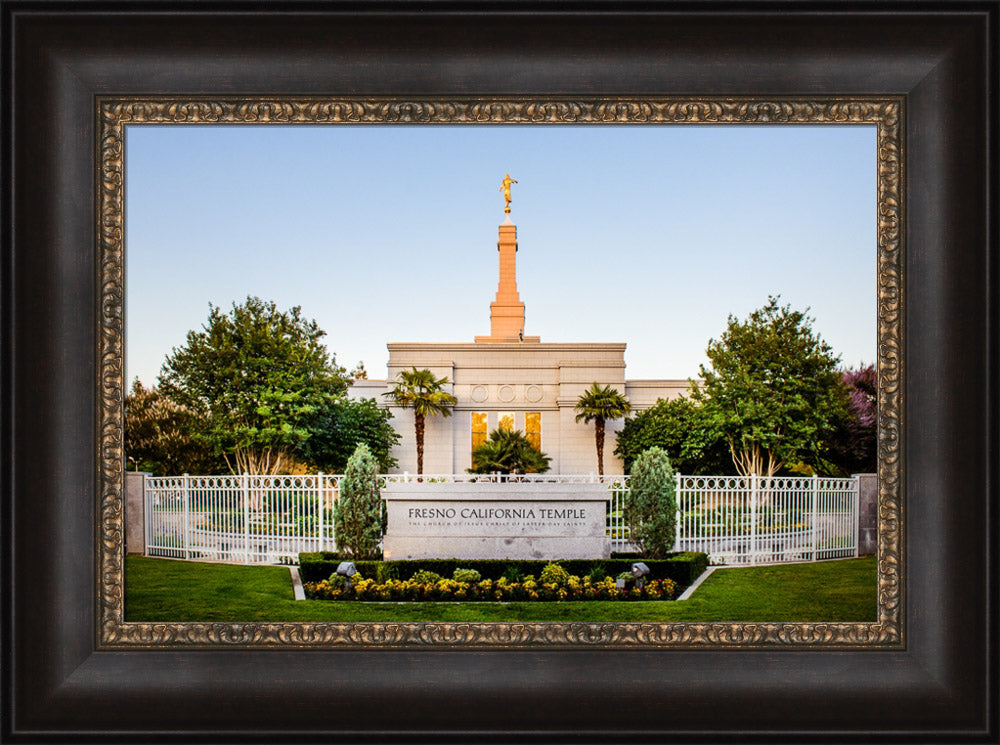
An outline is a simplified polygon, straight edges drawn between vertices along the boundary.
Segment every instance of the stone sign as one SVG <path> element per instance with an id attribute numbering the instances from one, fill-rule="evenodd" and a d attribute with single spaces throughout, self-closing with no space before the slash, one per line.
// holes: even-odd
<path id="1" fill-rule="evenodd" d="M 559 559 L 564 558 L 609 558 L 611 541 L 606 532 L 606 506 L 611 494 L 606 484 L 508 483 L 418 483 L 389 484 L 381 493 L 387 505 L 388 524 L 383 543 L 384 559 L 461 558 Z"/>

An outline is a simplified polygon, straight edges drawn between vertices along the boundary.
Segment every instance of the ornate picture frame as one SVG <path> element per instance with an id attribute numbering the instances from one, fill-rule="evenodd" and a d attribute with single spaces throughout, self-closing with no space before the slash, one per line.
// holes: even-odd
<path id="1" fill-rule="evenodd" d="M 826 648 L 835 647 L 889 648 L 904 645 L 900 598 L 902 588 L 901 539 L 900 425 L 902 406 L 902 267 L 901 208 L 904 201 L 903 102 L 902 98 L 760 99 L 749 97 L 515 99 L 511 98 L 428 99 L 368 98 L 159 99 L 98 98 L 99 124 L 100 221 L 102 406 L 100 428 L 102 435 L 101 643 L 110 647 L 231 644 L 272 646 L 293 645 L 400 647 L 631 646 L 641 647 L 790 645 Z M 434 124 L 491 125 L 501 124 L 572 125 L 666 125 L 868 124 L 877 126 L 877 227 L 879 422 L 878 620 L 874 622 L 832 622 L 602 623 L 269 623 L 127 622 L 123 611 L 124 483 L 122 446 L 124 249 L 125 126 L 147 124 L 288 124 L 321 126 Z"/>
<path id="2" fill-rule="evenodd" d="M 239 0 L 204 5 L 85 2 L 57 7 L 34 0 L 2 0 L 4 187 L 10 198 L 3 216 L 2 389 L 3 650 L 0 735 L 5 741 L 102 740 L 463 742 L 473 740 L 647 742 L 682 739 L 804 741 L 996 741 L 997 733 L 997 361 L 996 306 L 997 3 L 896 5 L 877 9 L 797 1 L 774 13 L 752 3 L 723 6 L 648 3 L 478 6 L 459 2 L 291 3 L 269 11 Z M 428 116 L 427 104 L 517 100 L 555 117 L 584 101 L 670 102 L 757 101 L 769 116 L 781 115 L 783 103 L 834 107 L 838 101 L 881 101 L 898 107 L 897 202 L 885 201 L 880 294 L 880 363 L 886 365 L 880 397 L 880 514 L 885 530 L 879 623 L 861 630 L 828 625 L 699 626 L 678 640 L 679 629 L 577 627 L 566 644 L 559 624 L 484 632 L 465 626 L 303 628 L 301 624 L 126 625 L 121 616 L 121 261 L 116 222 L 114 143 L 102 141 L 102 105 L 170 99 L 181 117 L 246 108 L 244 115 L 286 116 L 281 100 L 395 101 L 394 116 Z"/>

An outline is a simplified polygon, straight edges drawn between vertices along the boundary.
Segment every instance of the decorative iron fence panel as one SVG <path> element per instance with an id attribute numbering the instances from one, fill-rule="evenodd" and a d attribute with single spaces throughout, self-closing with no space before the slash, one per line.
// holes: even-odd
<path id="1" fill-rule="evenodd" d="M 145 526 L 148 555 L 245 563 L 295 563 L 300 552 L 336 549 L 333 520 L 343 474 L 312 474 L 291 476 L 187 476 L 150 477 L 145 480 Z M 678 512 L 675 550 L 706 552 L 714 564 L 751 564 L 814 560 L 857 555 L 858 487 L 857 478 L 698 476 L 676 475 Z M 381 485 L 419 480 L 425 483 L 483 482 L 504 483 L 603 483 L 608 485 L 607 529 L 613 552 L 634 551 L 623 509 L 629 476 L 528 474 L 522 475 L 422 474 L 381 474 Z"/>
<path id="2" fill-rule="evenodd" d="M 686 476 L 677 474 L 678 530 L 675 550 L 707 552 L 713 564 L 751 564 L 802 561 L 857 556 L 858 478 L 734 476 Z"/>
<path id="3" fill-rule="evenodd" d="M 335 550 L 333 516 L 342 475 L 317 474 L 292 476 L 202 476 L 152 477 L 146 479 L 146 541 L 148 555 L 244 563 L 297 563 L 299 551 Z"/>

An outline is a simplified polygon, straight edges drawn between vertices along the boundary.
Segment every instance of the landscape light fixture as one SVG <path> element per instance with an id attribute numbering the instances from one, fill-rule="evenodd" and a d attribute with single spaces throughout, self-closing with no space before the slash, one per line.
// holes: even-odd
<path id="1" fill-rule="evenodd" d="M 347 587 L 350 588 L 353 586 L 352 577 L 358 573 L 358 571 L 354 563 L 350 561 L 343 561 L 338 564 L 336 571 L 337 574 L 345 577 L 347 581 Z"/>
<path id="2" fill-rule="evenodd" d="M 649 574 L 650 570 L 646 564 L 642 562 L 632 563 L 631 572 L 634 578 L 636 578 L 636 587 L 641 589 L 644 585 L 645 580 L 644 577 Z"/>

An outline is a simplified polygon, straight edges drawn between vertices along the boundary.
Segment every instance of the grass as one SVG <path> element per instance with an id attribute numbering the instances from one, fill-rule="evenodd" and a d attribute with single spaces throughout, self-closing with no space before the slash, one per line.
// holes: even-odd
<path id="1" fill-rule="evenodd" d="M 294 600 L 289 572 L 286 567 L 250 567 L 131 556 L 125 559 L 125 621 L 157 621 L 412 622 L 657 622 L 876 621 L 876 563 L 874 557 L 792 565 L 718 569 L 708 578 L 689 600 L 680 602 L 448 603 L 371 603 Z"/>

